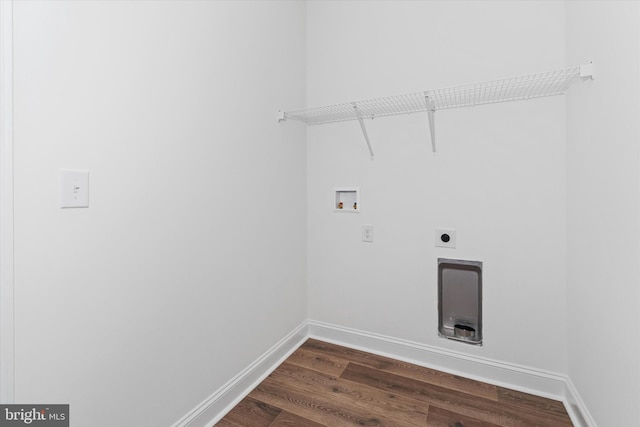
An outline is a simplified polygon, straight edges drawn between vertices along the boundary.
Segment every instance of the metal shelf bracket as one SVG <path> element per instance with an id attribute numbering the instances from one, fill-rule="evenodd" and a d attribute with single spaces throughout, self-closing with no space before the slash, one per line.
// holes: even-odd
<path id="1" fill-rule="evenodd" d="M 592 61 L 587 64 L 581 65 L 580 68 L 580 77 L 583 78 L 588 78 L 595 79 L 595 74 L 594 65 Z"/>
<path id="2" fill-rule="evenodd" d="M 435 129 L 435 110 L 436 110 L 434 101 L 431 99 L 429 95 L 425 93 L 425 100 L 427 108 L 429 126 L 432 149 L 432 151 L 435 155 L 436 150 Z"/>
<path id="3" fill-rule="evenodd" d="M 355 112 L 357 119 L 359 122 L 361 128 L 372 160 L 373 160 L 374 156 L 374 155 L 366 129 L 361 113 L 356 104 L 357 103 L 353 103 L 354 112 Z"/>

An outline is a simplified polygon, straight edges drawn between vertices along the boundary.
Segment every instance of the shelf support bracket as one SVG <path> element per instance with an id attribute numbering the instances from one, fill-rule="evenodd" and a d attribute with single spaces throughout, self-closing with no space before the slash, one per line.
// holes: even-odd
<path id="1" fill-rule="evenodd" d="M 436 151 L 435 128 L 435 120 L 434 116 L 435 110 L 435 105 L 433 101 L 428 94 L 425 94 L 425 100 L 427 108 L 428 117 L 430 134 L 431 141 L 432 147 L 432 152 L 435 153 Z"/>
<path id="2" fill-rule="evenodd" d="M 580 68 L 580 77 L 583 78 L 587 78 L 594 79 L 595 77 L 595 72 L 593 63 L 592 61 L 587 64 L 581 65 Z"/>
<path id="3" fill-rule="evenodd" d="M 372 160 L 373 160 L 374 156 L 374 155 L 366 129 L 360 111 L 355 103 L 353 105 L 354 111 L 359 122 L 361 128 Z"/>

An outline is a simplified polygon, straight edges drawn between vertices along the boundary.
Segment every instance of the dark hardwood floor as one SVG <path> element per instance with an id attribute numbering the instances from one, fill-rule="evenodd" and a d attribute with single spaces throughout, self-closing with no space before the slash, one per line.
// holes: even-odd
<path id="1" fill-rule="evenodd" d="M 218 423 L 217 427 L 241 427 L 398 426 L 470 427 L 521 426 L 540 426 L 551 427 L 572 425 L 563 405 L 559 402 L 487 384 L 403 362 L 311 339 L 306 342 Z"/>

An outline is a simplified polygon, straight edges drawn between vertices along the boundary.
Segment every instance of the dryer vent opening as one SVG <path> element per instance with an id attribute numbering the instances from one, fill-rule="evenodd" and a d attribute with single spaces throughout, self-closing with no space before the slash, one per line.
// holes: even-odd
<path id="1" fill-rule="evenodd" d="M 438 262 L 438 294 L 439 336 L 468 343 L 478 345 L 482 345 L 482 262 L 461 260 L 446 259 L 440 258 Z"/>

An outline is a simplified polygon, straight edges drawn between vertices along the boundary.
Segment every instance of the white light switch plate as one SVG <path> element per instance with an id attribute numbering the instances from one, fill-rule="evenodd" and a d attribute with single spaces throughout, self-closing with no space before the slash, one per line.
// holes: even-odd
<path id="1" fill-rule="evenodd" d="M 60 208 L 76 208 L 89 207 L 89 170 L 76 170 L 60 169 Z"/>

